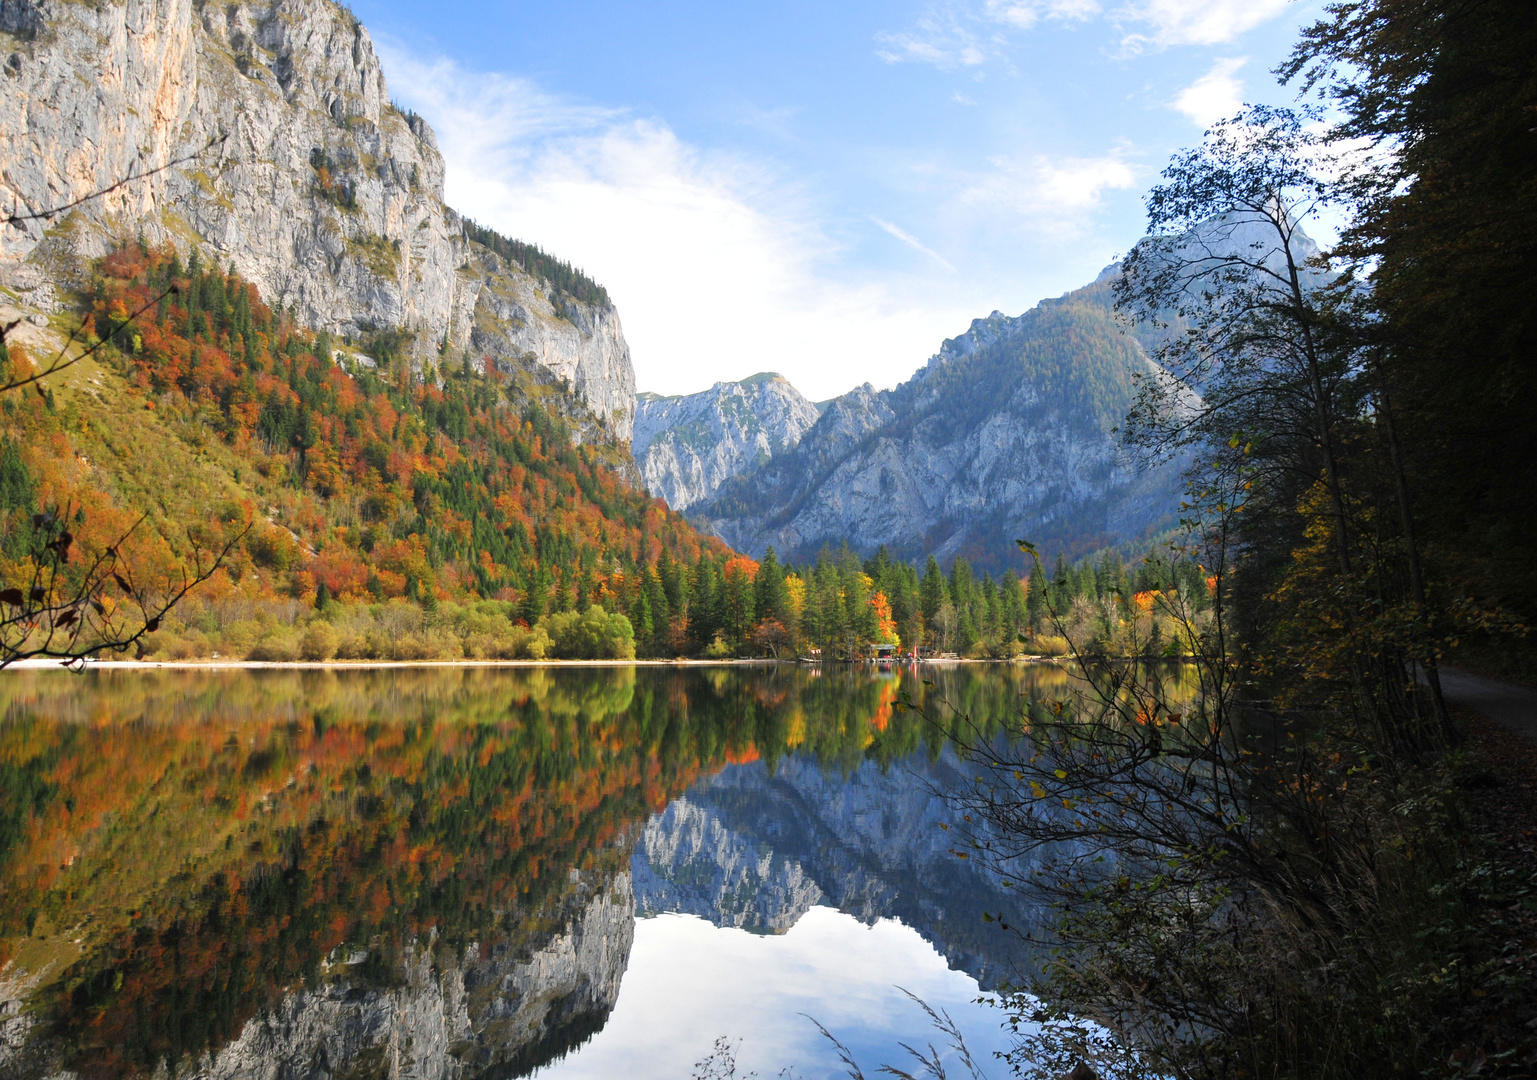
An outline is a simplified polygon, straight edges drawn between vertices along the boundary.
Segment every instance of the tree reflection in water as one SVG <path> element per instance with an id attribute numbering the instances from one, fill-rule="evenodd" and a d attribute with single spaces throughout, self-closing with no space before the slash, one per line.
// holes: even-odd
<path id="1" fill-rule="evenodd" d="M 940 871 L 947 853 L 923 777 L 953 780 L 943 732 L 892 706 L 899 692 L 935 693 L 918 680 L 859 669 L 618 667 L 292 672 L 9 672 L 0 686 L 0 1077 L 45 1075 L 64 1067 L 89 1080 L 199 1069 L 202 1076 L 238 1076 L 279 1061 L 295 1077 L 401 1071 L 440 1076 L 518 1075 L 571 1049 L 602 1027 L 617 994 L 633 932 L 632 854 L 643 881 L 641 909 L 669 902 L 732 925 L 731 903 L 752 908 L 760 883 L 738 876 L 729 903 L 717 886 L 730 875 L 720 851 L 690 850 L 671 864 L 657 853 L 669 823 L 693 809 L 740 838 L 792 858 L 826 901 L 867 919 L 898 914 L 969 970 L 991 963 L 977 911 L 988 884 Z M 1060 668 L 993 666 L 940 672 L 936 689 L 976 719 L 1007 715 L 1024 694 L 1039 701 L 1060 692 L 1070 677 Z M 838 817 L 873 791 L 880 806 Z M 782 905 L 763 918 L 794 919 Z"/>

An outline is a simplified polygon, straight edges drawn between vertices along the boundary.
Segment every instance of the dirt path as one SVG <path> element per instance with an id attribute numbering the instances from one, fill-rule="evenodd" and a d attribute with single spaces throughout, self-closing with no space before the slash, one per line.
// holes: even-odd
<path id="1" fill-rule="evenodd" d="M 1449 705 L 1468 726 L 1469 746 L 1488 770 L 1466 794 L 1470 828 L 1491 841 L 1487 883 L 1464 882 L 1470 928 L 1482 942 L 1465 958 L 1479 987 L 1446 1015 L 1446 1033 L 1453 1047 L 1444 1077 L 1537 1078 L 1537 691 L 1454 668 L 1441 668 L 1442 689 Z"/>
<path id="2" fill-rule="evenodd" d="M 1537 691 L 1492 679 L 1456 668 L 1444 667 L 1440 672 L 1443 693 L 1449 706 L 1477 712 L 1499 725 L 1537 743 Z"/>

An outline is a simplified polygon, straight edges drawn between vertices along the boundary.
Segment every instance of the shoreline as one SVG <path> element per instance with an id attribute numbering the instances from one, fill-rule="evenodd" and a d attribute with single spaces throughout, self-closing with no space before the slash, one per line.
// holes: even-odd
<path id="1" fill-rule="evenodd" d="M 680 658 L 676 659 L 591 660 L 560 659 L 546 660 L 435 660 L 407 661 L 368 660 L 350 661 L 265 661 L 212 659 L 168 661 L 112 660 L 86 660 L 81 671 L 96 670 L 141 671 L 164 670 L 274 670 L 329 671 L 405 669 L 471 669 L 575 667 L 596 668 L 640 667 L 704 667 L 803 666 L 798 659 L 728 659 L 716 660 Z M 890 663 L 888 667 L 921 667 L 933 665 L 1062 663 L 1063 657 L 1029 656 L 1004 660 L 959 658 L 951 659 L 927 659 L 917 663 Z M 0 670 L 0 674 L 10 671 L 69 670 L 69 662 L 50 658 L 32 658 L 15 662 Z M 807 667 L 877 665 L 876 661 L 820 661 Z"/>

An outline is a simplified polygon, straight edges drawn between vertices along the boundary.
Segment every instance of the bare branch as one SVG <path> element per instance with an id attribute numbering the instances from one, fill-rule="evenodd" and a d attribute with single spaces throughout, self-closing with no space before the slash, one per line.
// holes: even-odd
<path id="1" fill-rule="evenodd" d="M 132 174 L 107 186 L 59 206 L 33 212 L 0 211 L 0 224 L 18 227 L 25 223 L 35 221 L 50 221 L 92 200 L 103 197 L 139 180 L 145 179 L 172 168 L 196 159 L 214 147 L 224 145 L 229 134 L 222 132 L 212 138 L 200 149 L 146 171 Z"/>
<path id="2" fill-rule="evenodd" d="M 69 348 L 79 339 L 82 326 L 74 329 L 47 368 L 21 379 L 11 379 L 0 384 L 0 393 L 23 388 L 40 382 L 71 367 L 100 350 L 109 342 L 110 338 L 102 338 L 73 357 L 68 357 Z M 168 296 L 178 295 L 180 287 L 173 282 L 165 290 L 130 314 L 123 326 L 130 325 L 146 312 L 157 305 Z M 0 341 L 19 323 L 13 322 L 0 329 Z"/>
<path id="3" fill-rule="evenodd" d="M 34 515 L 33 571 L 26 585 L 0 589 L 0 670 L 22 660 L 38 658 L 58 659 L 78 668 L 87 658 L 103 651 L 123 653 L 157 631 L 166 615 L 193 590 L 211 578 L 253 527 L 250 522 L 214 551 L 204 551 L 194 538 L 191 564 L 180 565 L 177 580 L 164 589 L 137 581 L 133 568 L 123 557 L 122 548 L 148 516 L 141 516 L 110 545 L 94 556 L 71 583 L 66 570 L 76 540 L 66 525 L 72 514 L 67 508 L 63 513 Z M 124 608 L 133 608 L 134 615 L 125 617 Z"/>

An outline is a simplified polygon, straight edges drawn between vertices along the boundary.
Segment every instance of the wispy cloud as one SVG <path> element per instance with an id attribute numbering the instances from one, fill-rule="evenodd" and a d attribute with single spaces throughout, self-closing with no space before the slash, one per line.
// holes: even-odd
<path id="1" fill-rule="evenodd" d="M 885 232 L 907 245 L 929 257 L 952 272 L 956 272 L 956 267 L 937 252 L 924 244 L 911 234 L 894 224 L 877 217 L 872 216 L 870 220 Z"/>
<path id="2" fill-rule="evenodd" d="M 1123 37 L 1123 46 L 1134 50 L 1182 45 L 1209 45 L 1225 43 L 1279 15 L 1292 0 L 1135 0 L 1110 14 L 1117 22 L 1139 28 Z"/>
<path id="3" fill-rule="evenodd" d="M 1211 45 L 1225 43 L 1279 15 L 1291 0 L 1136 0 L 1108 5 L 1096 0 L 944 0 L 925 11 L 908 31 L 886 31 L 877 35 L 877 55 L 888 62 L 922 62 L 947 70 L 981 66 L 1008 53 L 1011 32 L 1035 30 L 1043 24 L 1069 25 L 1101 20 L 1120 34 L 1120 51 L 1128 55 L 1182 45 Z"/>
<path id="4" fill-rule="evenodd" d="M 1022 29 L 1030 29 L 1043 19 L 1066 22 L 1085 21 L 1101 13 L 1102 8 L 1098 0 L 986 0 L 985 13 L 992 20 Z"/>
<path id="5" fill-rule="evenodd" d="M 1061 241 L 1083 234 L 1092 225 L 1092 212 L 1101 206 L 1106 192 L 1134 188 L 1140 181 L 1140 172 L 1119 150 L 1092 157 L 1053 157 L 1037 155 L 1026 158 L 994 158 L 991 172 L 974 178 L 958 197 L 960 202 L 1022 220 L 1055 241 Z"/>
<path id="6" fill-rule="evenodd" d="M 1223 117 L 1231 116 L 1239 110 L 1243 101 L 1243 84 L 1236 74 L 1247 62 L 1247 57 L 1218 59 L 1209 72 L 1181 91 L 1172 102 L 1173 107 L 1187 116 L 1196 124 L 1204 127 Z"/>
<path id="7" fill-rule="evenodd" d="M 985 29 L 966 4 L 951 0 L 935 6 L 921 16 L 910 30 L 898 32 L 884 31 L 876 35 L 877 55 L 888 63 L 911 62 L 927 63 L 946 70 L 973 67 L 986 63 L 996 43 L 984 33 Z"/>
<path id="8" fill-rule="evenodd" d="M 550 95 L 525 81 L 466 71 L 447 61 L 419 59 L 395 42 L 380 41 L 393 91 L 434 125 L 447 167 L 448 203 L 506 234 L 529 240 L 582 267 L 607 286 L 620 310 L 641 388 L 672 393 L 694 391 L 721 378 L 739 378 L 761 370 L 778 370 L 815 399 L 841 393 L 878 370 L 904 375 L 971 316 L 964 310 L 913 304 L 883 284 L 838 271 L 841 247 L 829 239 L 806 193 L 757 161 L 699 150 L 654 118 L 592 107 Z"/>

